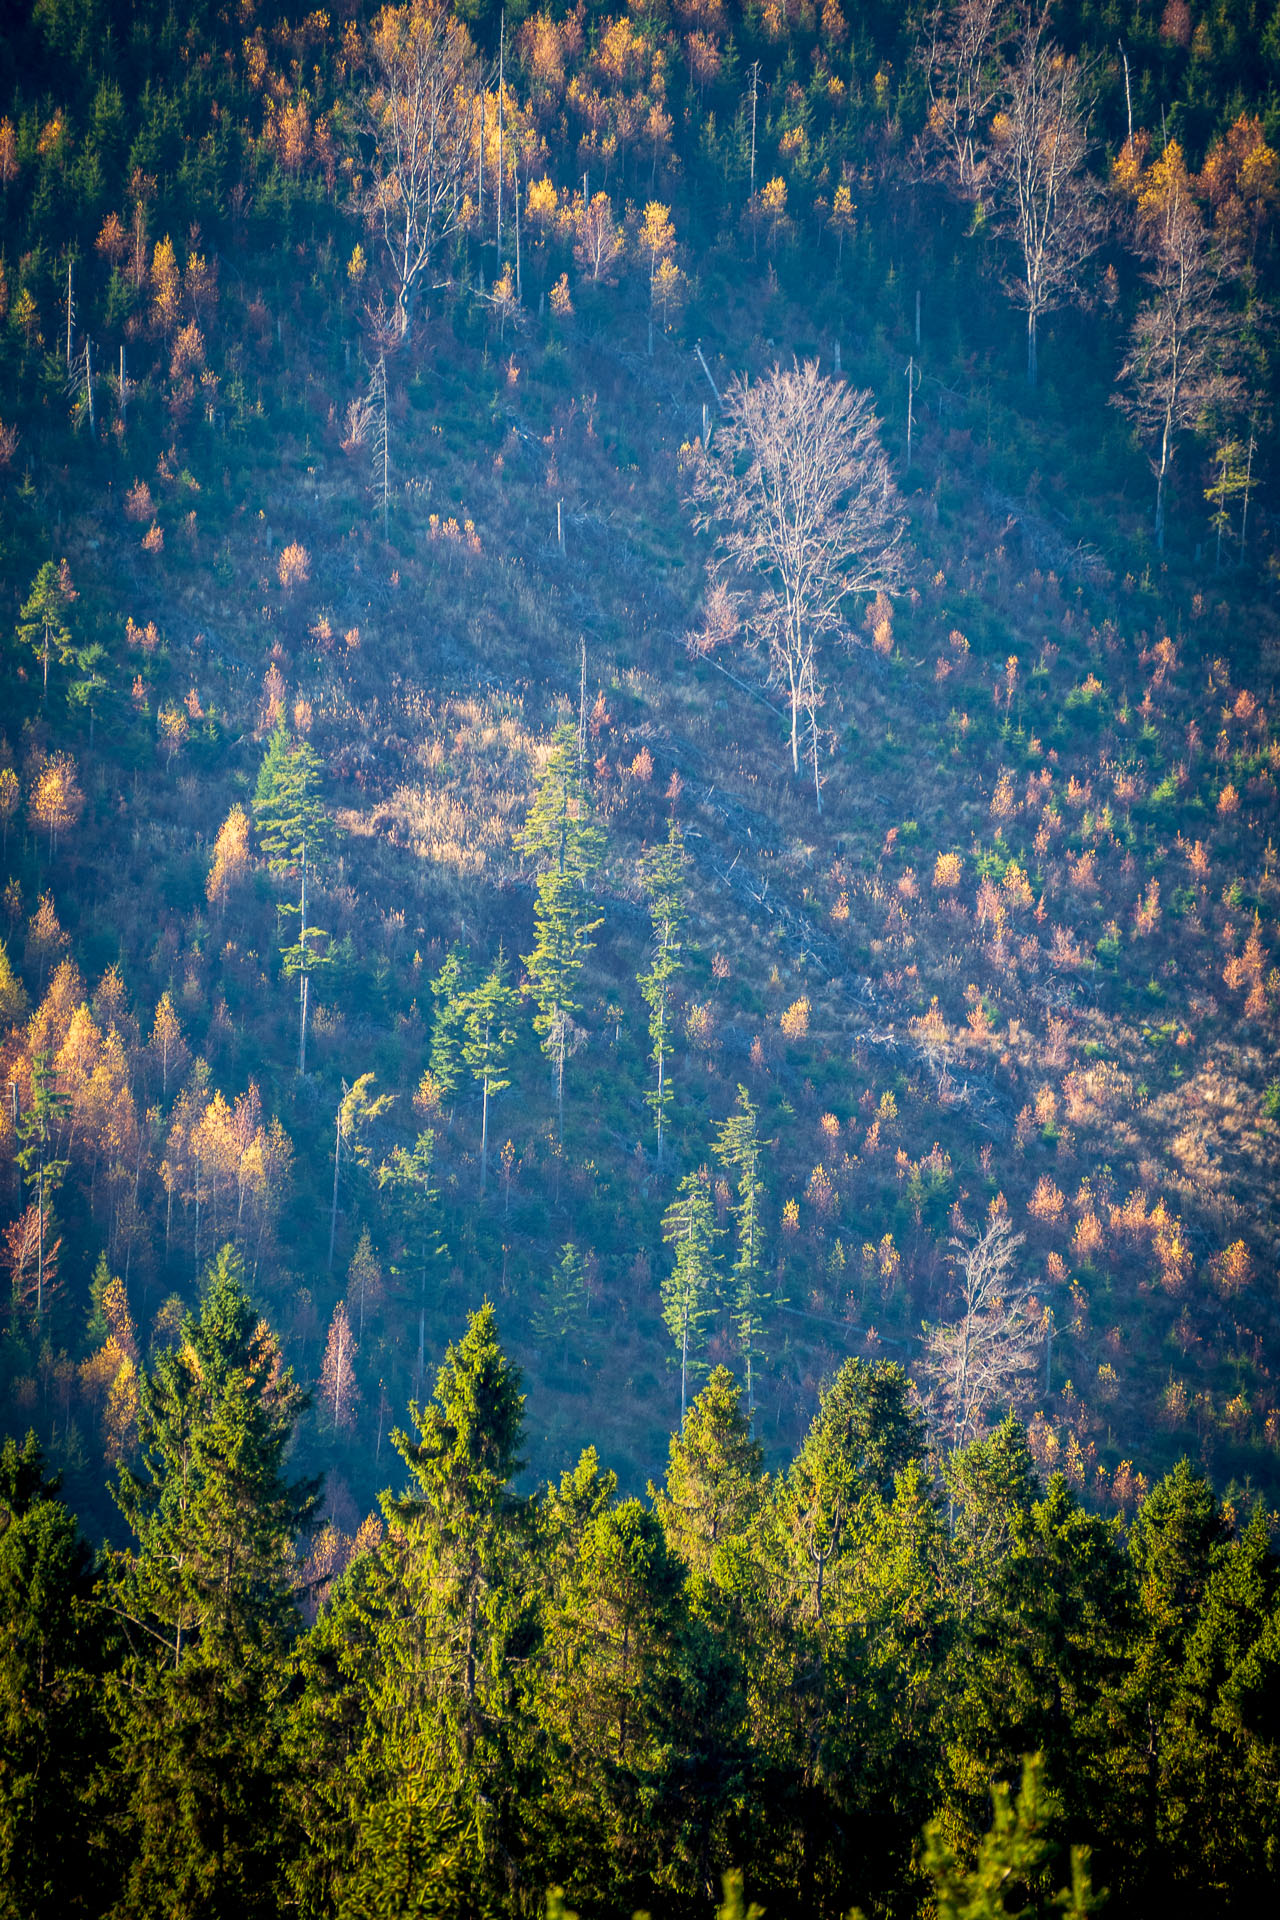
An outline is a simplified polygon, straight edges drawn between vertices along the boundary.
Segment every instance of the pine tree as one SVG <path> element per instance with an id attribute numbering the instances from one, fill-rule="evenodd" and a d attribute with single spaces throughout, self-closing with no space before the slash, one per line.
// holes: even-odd
<path id="1" fill-rule="evenodd" d="M 664 1239 L 676 1249 L 675 1265 L 662 1287 L 663 1319 L 680 1355 L 681 1394 L 681 1429 L 685 1420 L 689 1376 L 696 1369 L 716 1278 L 715 1243 L 719 1236 L 706 1168 L 700 1168 L 682 1179 L 676 1197 L 665 1213 L 663 1224 Z"/>
<path id="2" fill-rule="evenodd" d="M 508 1064 L 517 1035 L 514 1020 L 519 998 L 506 982 L 504 957 L 501 948 L 490 974 L 466 996 L 462 1052 L 465 1063 L 482 1089 L 481 1195 L 486 1187 L 490 1099 L 509 1086 Z"/>
<path id="3" fill-rule="evenodd" d="M 179 1348 L 163 1352 L 140 1384 L 140 1467 L 120 1473 L 115 1497 L 136 1544 L 113 1559 L 109 1592 L 127 1644 L 113 1690 L 119 1772 L 129 1799 L 130 1855 L 125 1903 L 130 1912 L 266 1914 L 277 1911 L 274 1806 L 278 1793 L 285 1654 L 299 1626 L 290 1573 L 290 1547 L 316 1508 L 315 1484 L 288 1480 L 286 1459 L 305 1398 L 281 1364 L 277 1341 L 250 1307 L 238 1254 L 225 1246 L 209 1272 L 198 1312 L 187 1315 Z"/>
<path id="4" fill-rule="evenodd" d="M 736 1179 L 736 1199 L 730 1209 L 735 1222 L 736 1250 L 731 1283 L 730 1316 L 744 1362 L 749 1418 L 754 1412 L 754 1363 L 764 1356 L 761 1346 L 763 1314 L 772 1296 L 765 1290 L 763 1276 L 764 1241 L 762 1215 L 764 1188 L 760 1163 L 765 1146 L 758 1135 L 758 1113 L 745 1087 L 739 1085 L 736 1109 L 719 1127 L 713 1150 L 721 1166 Z"/>
<path id="5" fill-rule="evenodd" d="M 658 1162 L 663 1158 L 664 1136 L 672 1102 L 667 1070 L 670 1036 L 671 997 L 682 963 L 681 934 L 686 917 L 686 857 L 681 829 L 673 820 L 666 844 L 651 850 L 642 865 L 641 884 L 648 903 L 653 931 L 653 957 L 648 970 L 637 979 L 650 1011 L 650 1037 L 657 1084 L 645 1097 L 655 1116 Z"/>

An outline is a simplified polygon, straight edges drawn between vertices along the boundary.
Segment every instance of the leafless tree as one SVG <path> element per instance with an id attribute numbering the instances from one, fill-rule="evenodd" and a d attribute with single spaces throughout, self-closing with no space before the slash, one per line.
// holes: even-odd
<path id="1" fill-rule="evenodd" d="M 987 174 L 997 230 L 1013 244 L 1018 270 L 1006 279 L 1006 290 L 1027 315 L 1027 380 L 1034 387 L 1038 374 L 1038 327 L 1042 316 L 1081 297 L 1083 270 L 1102 240 L 1105 224 L 1101 192 L 1088 167 L 1092 102 L 1086 70 L 1045 37 L 1042 18 L 1025 26 L 1006 72 L 987 147 Z"/>
<path id="2" fill-rule="evenodd" d="M 1150 462 L 1156 479 L 1155 529 L 1157 548 L 1164 549 L 1166 487 L 1179 436 L 1216 408 L 1220 413 L 1237 396 L 1238 383 L 1231 366 L 1236 337 L 1227 297 L 1230 258 L 1216 243 L 1197 204 L 1178 149 L 1173 144 L 1153 169 L 1138 203 L 1135 241 L 1148 266 L 1144 277 L 1150 292 L 1133 323 L 1127 357 L 1120 371 L 1117 400 L 1142 437 L 1154 446 Z"/>
<path id="3" fill-rule="evenodd" d="M 414 297 L 435 253 L 459 227 L 463 205 L 463 182 L 470 164 L 476 92 L 474 55 L 469 35 L 440 0 L 413 0 L 409 6 L 383 8 L 372 25 L 365 48 L 370 81 L 359 104 L 357 123 L 365 142 L 369 179 L 361 204 L 367 219 L 380 234 L 391 269 L 399 333 L 408 334 Z"/>
<path id="4" fill-rule="evenodd" d="M 820 374 L 816 360 L 772 372 L 754 385 L 737 377 L 726 392 L 724 416 L 698 469 L 691 499 L 698 528 L 713 532 L 717 568 L 739 579 L 749 589 L 741 603 L 752 630 L 767 643 L 772 672 L 788 691 L 793 771 L 800 772 L 801 717 L 807 713 L 813 734 L 815 786 L 821 804 L 817 770 L 817 714 L 823 697 L 818 658 L 824 641 L 853 639 L 845 608 L 851 595 L 892 589 L 902 584 L 904 516 L 880 436 L 872 395 Z"/>
<path id="5" fill-rule="evenodd" d="M 920 1368 L 927 1385 L 927 1402 L 935 1428 L 953 1448 L 964 1445 L 980 1432 L 989 1409 L 1025 1398 L 1042 1336 L 1042 1318 L 1034 1303 L 1029 1286 L 1015 1276 L 1016 1255 L 1024 1237 L 1013 1233 L 1007 1214 L 1001 1213 L 977 1237 L 951 1239 L 950 1246 L 961 1293 L 962 1311 L 956 1323 L 928 1328 Z"/>
<path id="6" fill-rule="evenodd" d="M 940 172 L 966 194 L 976 191 L 982 170 L 981 142 L 1000 89 L 999 41 L 1008 0 L 961 0 L 957 7 L 937 7 L 928 19 L 919 53 L 929 100 L 929 112 L 923 144 L 929 171 Z"/>

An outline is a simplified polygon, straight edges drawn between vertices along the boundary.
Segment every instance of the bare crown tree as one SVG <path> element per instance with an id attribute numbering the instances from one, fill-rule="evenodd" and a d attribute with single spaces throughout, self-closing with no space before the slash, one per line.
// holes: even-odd
<path id="1" fill-rule="evenodd" d="M 1102 240 L 1105 224 L 1101 191 L 1089 170 L 1091 97 L 1087 75 L 1078 62 L 1046 38 L 1042 19 L 1025 27 L 1004 77 L 1000 107 L 991 124 L 987 166 L 997 228 L 1013 245 L 1018 269 L 1005 280 L 1006 290 L 1027 317 L 1027 380 L 1034 387 L 1038 376 L 1038 329 L 1042 316 L 1082 297 L 1082 271 Z"/>
<path id="2" fill-rule="evenodd" d="M 953 1238 L 950 1245 L 961 1294 L 962 1312 L 954 1324 L 928 1328 L 920 1367 L 927 1389 L 926 1400 L 935 1431 L 953 1448 L 962 1446 L 980 1434 L 989 1410 L 1025 1399 L 1043 1332 L 1042 1317 L 1035 1307 L 1029 1286 L 1015 1276 L 1016 1255 L 1024 1236 L 1013 1233 L 1007 1214 L 998 1213 L 983 1232 L 972 1238 Z"/>
<path id="3" fill-rule="evenodd" d="M 401 336 L 409 332 L 413 302 L 434 255 L 459 226 L 463 205 L 462 184 L 470 162 L 477 87 L 473 49 L 466 30 L 439 0 L 412 0 L 411 6 L 383 8 L 370 30 L 365 54 L 371 80 L 360 100 L 357 123 L 365 141 L 368 182 L 360 205 L 381 238 L 394 285 L 397 328 Z"/>
<path id="4" fill-rule="evenodd" d="M 978 185 L 982 163 L 982 143 L 989 115 L 993 111 L 1000 87 L 999 38 L 1005 0 L 961 0 L 959 5 L 937 8 L 928 18 L 919 54 L 930 104 L 922 143 L 928 170 L 951 179 L 963 194 L 972 192 Z"/>
<path id="5" fill-rule="evenodd" d="M 823 643 L 853 639 L 846 611 L 850 597 L 902 585 L 904 514 L 880 436 L 872 395 L 822 375 L 815 360 L 773 371 L 753 385 L 738 377 L 728 388 L 723 418 L 698 469 L 691 500 L 698 528 L 714 534 L 716 568 L 746 589 L 740 604 L 752 633 L 767 644 L 772 674 L 788 691 L 793 771 L 799 775 L 802 715 L 810 725 L 815 791 L 820 809 L 817 716 L 823 700 L 820 666 Z"/>

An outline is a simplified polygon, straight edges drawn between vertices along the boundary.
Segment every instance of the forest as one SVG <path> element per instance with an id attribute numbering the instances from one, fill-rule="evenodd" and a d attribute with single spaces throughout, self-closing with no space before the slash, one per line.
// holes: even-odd
<path id="1" fill-rule="evenodd" d="M 1280 1867 L 1280 932 L 1275 303 L 1280 293 L 1280 10 L 1263 0 L 868 0 L 421 0 L 293 12 L 271 0 L 12 0 L 0 20 L 0 1916 L 152 1916 L 956 1916 L 1267 1911 Z"/>

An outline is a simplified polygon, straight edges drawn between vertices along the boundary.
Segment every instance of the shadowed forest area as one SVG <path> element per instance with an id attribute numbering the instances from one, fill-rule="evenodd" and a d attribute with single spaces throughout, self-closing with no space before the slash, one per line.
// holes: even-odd
<path id="1" fill-rule="evenodd" d="M 896 7 L 796 0 L 332 8 L 13 0 L 0 17 L 0 1609 L 0 1914 L 274 1914 L 911 1915 L 1259 1910 L 1279 1868 L 1280 1344 L 1276 300 L 1280 287 L 1280 14 L 1265 3 Z"/>

